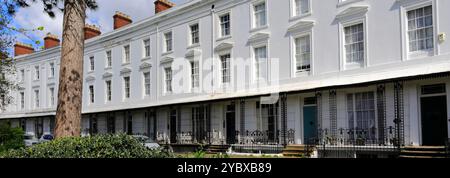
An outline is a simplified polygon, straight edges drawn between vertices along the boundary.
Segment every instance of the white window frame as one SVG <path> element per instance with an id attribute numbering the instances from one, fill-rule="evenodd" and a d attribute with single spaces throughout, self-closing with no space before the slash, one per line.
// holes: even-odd
<path id="1" fill-rule="evenodd" d="M 38 65 L 36 66 L 34 66 L 34 80 L 39 80 L 40 78 L 40 66 Z"/>
<path id="2" fill-rule="evenodd" d="M 368 67 L 369 65 L 368 52 L 369 54 L 368 45 L 368 30 L 367 15 L 365 15 L 360 17 L 351 19 L 346 21 L 341 21 L 339 24 L 339 36 L 340 44 L 339 42 L 340 54 L 340 69 L 343 70 L 349 70 Z M 361 24 L 362 22 L 364 33 L 364 55 L 363 62 L 359 64 L 357 63 L 351 63 L 347 64 L 346 58 L 345 47 L 345 28 L 351 26 Z"/>
<path id="3" fill-rule="evenodd" d="M 225 87 L 231 84 L 232 80 L 232 73 L 231 56 L 231 52 L 225 52 L 221 54 L 219 54 L 220 66 L 220 79 L 222 87 Z M 228 61 L 228 69 L 227 67 L 228 73 L 228 82 L 224 82 L 224 77 L 225 79 L 224 72 L 224 67 L 222 59 L 223 56 L 229 56 Z"/>
<path id="4" fill-rule="evenodd" d="M 171 66 L 166 66 L 163 68 L 164 80 L 164 93 L 167 94 L 171 94 L 173 91 L 173 85 L 172 87 L 173 81 L 173 70 Z M 168 70 L 166 69 L 170 69 L 170 76 L 171 78 L 169 81 L 168 76 L 169 76 L 167 72 Z M 168 90 L 168 82 L 170 81 L 170 90 Z"/>
<path id="5" fill-rule="evenodd" d="M 197 60 L 192 60 L 189 62 L 190 76 L 190 83 L 191 89 L 198 89 L 200 86 L 200 62 Z M 197 68 L 196 73 L 194 73 L 195 67 Z M 195 78 L 196 77 L 198 78 Z"/>
<path id="6" fill-rule="evenodd" d="M 25 108 L 25 92 L 24 91 L 20 91 L 19 93 L 20 99 L 20 110 L 24 110 Z"/>
<path id="7" fill-rule="evenodd" d="M 174 48 L 173 50 L 174 45 L 173 47 L 174 34 L 173 31 L 167 31 L 163 33 L 163 40 L 164 40 L 163 42 L 164 46 L 163 51 L 164 49 L 164 53 L 169 53 L 173 52 Z M 170 42 L 170 51 L 169 49 L 169 45 L 167 37 L 168 34 L 172 34 L 169 36 L 171 37 Z"/>
<path id="8" fill-rule="evenodd" d="M 55 106 L 55 89 L 52 85 L 52 87 L 49 87 L 49 107 L 51 107 Z"/>
<path id="9" fill-rule="evenodd" d="M 344 96 L 345 98 L 345 114 L 347 117 L 345 125 L 346 125 L 348 129 L 353 129 L 357 128 L 357 122 L 356 99 L 356 94 L 369 93 L 373 93 L 373 103 L 374 121 L 375 133 L 374 135 L 375 139 L 378 139 L 378 115 L 377 110 L 378 112 L 377 101 L 377 92 L 371 89 L 373 88 L 371 87 L 367 89 L 358 89 L 354 90 L 351 92 L 346 92 Z M 352 95 L 352 104 L 353 124 L 353 128 L 350 128 L 349 121 L 350 117 L 348 113 L 349 113 L 348 99 L 348 95 Z M 358 128 L 359 129 L 367 129 L 365 128 Z M 370 130 L 370 127 L 366 128 Z"/>
<path id="10" fill-rule="evenodd" d="M 95 71 L 95 57 L 94 56 L 90 56 L 89 59 L 89 72 L 91 72 Z"/>
<path id="11" fill-rule="evenodd" d="M 54 62 L 50 62 L 49 65 L 49 74 L 50 72 L 49 78 L 54 78 L 55 76 L 55 63 Z"/>
<path id="12" fill-rule="evenodd" d="M 250 8 L 251 16 L 251 31 L 254 31 L 267 28 L 269 25 L 269 18 L 268 5 L 268 1 L 264 0 L 254 0 L 251 4 Z M 265 24 L 261 25 L 262 24 L 257 24 L 256 17 L 255 6 L 262 4 L 264 3 L 265 5 Z"/>
<path id="13" fill-rule="evenodd" d="M 291 39 L 291 58 L 292 64 L 291 62 L 292 68 L 292 76 L 295 77 L 307 76 L 313 73 L 314 68 L 313 70 L 314 64 L 313 66 L 314 56 L 314 47 L 313 34 L 312 30 L 308 30 L 310 31 L 305 31 L 298 33 L 292 34 Z M 307 37 L 305 36 L 309 36 L 310 44 L 310 67 L 308 71 L 298 71 L 297 69 L 296 46 L 296 39 L 304 37 Z"/>
<path id="14" fill-rule="evenodd" d="M 143 59 L 145 59 L 150 58 L 151 54 L 151 42 L 150 38 L 146 38 L 142 40 L 143 48 Z M 148 42 L 148 45 L 146 45 L 146 42 Z M 148 46 L 148 50 L 147 48 Z"/>
<path id="15" fill-rule="evenodd" d="M 112 50 L 107 50 L 105 53 L 106 58 L 105 67 L 106 68 L 111 68 L 112 66 Z"/>
<path id="16" fill-rule="evenodd" d="M 131 48 L 130 44 L 126 44 L 128 45 L 124 45 L 122 51 L 123 49 L 123 64 L 127 64 L 131 63 Z M 128 47 L 128 51 L 127 53 L 127 49 Z"/>
<path id="17" fill-rule="evenodd" d="M 269 62 L 270 58 L 269 53 L 269 45 L 268 41 L 263 42 L 265 43 L 261 43 L 255 44 L 251 46 L 252 64 L 252 71 L 252 80 L 254 83 L 258 83 L 264 80 L 261 79 L 264 79 L 266 82 L 269 81 L 270 77 L 270 67 Z M 259 48 L 263 48 L 261 47 L 266 47 L 266 72 L 267 78 L 261 78 L 260 75 L 257 79 L 256 70 L 256 58 L 255 49 Z M 260 68 L 257 70 L 260 71 Z"/>
<path id="18" fill-rule="evenodd" d="M 23 83 L 25 80 L 25 69 L 20 69 L 20 83 Z"/>
<path id="19" fill-rule="evenodd" d="M 151 94 L 151 75 L 150 71 L 145 71 L 142 73 L 143 79 L 143 96 L 146 97 L 150 96 Z M 148 74 L 148 83 L 145 82 L 147 82 L 146 78 L 146 74 Z"/>
<path id="20" fill-rule="evenodd" d="M 297 5 L 296 1 L 298 0 L 290 0 L 290 6 L 291 4 L 290 13 L 291 14 L 290 17 L 291 17 L 290 20 L 296 20 L 304 17 L 309 16 L 312 14 L 312 3 L 311 5 L 312 1 L 311 0 L 307 0 L 308 2 L 308 12 L 306 13 L 301 14 L 297 14 L 298 3 Z"/>
<path id="21" fill-rule="evenodd" d="M 436 0 L 423 0 L 415 3 L 408 3 L 406 2 L 400 6 L 401 27 L 402 33 L 402 61 L 417 59 L 431 56 L 440 55 L 440 47 L 438 38 L 439 30 L 439 21 L 438 10 Z M 410 52 L 409 49 L 408 21 L 407 12 L 412 10 L 432 5 L 433 25 L 433 42 L 434 48 L 428 51 L 422 51 Z"/>
<path id="22" fill-rule="evenodd" d="M 90 85 L 88 86 L 89 96 L 89 104 L 94 104 L 95 102 L 95 92 L 94 94 L 95 90 L 94 85 Z"/>
<path id="23" fill-rule="evenodd" d="M 105 96 L 106 96 L 105 98 L 106 102 L 111 102 L 112 100 L 112 80 L 109 79 L 105 81 Z M 108 85 L 109 82 L 109 87 Z"/>
<path id="24" fill-rule="evenodd" d="M 34 108 L 37 109 L 40 107 L 40 93 L 39 89 L 34 89 Z"/>
<path id="25" fill-rule="evenodd" d="M 123 100 L 127 100 L 131 98 L 131 77 L 129 76 L 123 76 Z M 127 80 L 128 78 L 128 84 L 127 82 L 126 78 Z"/>
<path id="26" fill-rule="evenodd" d="M 217 14 L 217 27 L 218 25 L 217 32 L 217 40 L 221 40 L 231 38 L 232 34 L 232 12 L 233 11 L 229 10 Z M 223 31 L 221 17 L 226 16 L 224 15 L 228 15 L 229 17 L 229 22 L 228 20 L 229 26 L 229 34 L 224 34 L 222 33 Z"/>
<path id="27" fill-rule="evenodd" d="M 188 25 L 188 27 L 189 35 L 188 33 L 189 40 L 188 38 L 189 44 L 188 42 L 189 47 L 199 46 L 200 44 L 200 40 L 201 40 L 200 36 L 201 36 L 200 28 L 200 24 L 197 22 L 195 22 Z M 198 40 L 195 44 L 194 41 L 194 31 L 193 33 L 192 28 L 193 26 L 197 26 L 197 36 Z"/>

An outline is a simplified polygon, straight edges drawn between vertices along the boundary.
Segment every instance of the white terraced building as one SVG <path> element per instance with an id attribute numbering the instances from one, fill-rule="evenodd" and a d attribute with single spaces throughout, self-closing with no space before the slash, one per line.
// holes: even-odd
<path id="1" fill-rule="evenodd" d="M 334 0 L 326 1 L 300 0 L 193 0 L 175 7 L 169 1 L 157 0 L 156 5 L 156 15 L 133 23 L 130 17 L 122 13 L 114 14 L 115 30 L 101 35 L 93 26 L 87 26 L 83 78 L 82 135 L 124 132 L 130 134 L 144 134 L 160 142 L 174 145 L 194 145 L 204 143 L 212 145 L 229 145 L 236 151 L 248 151 L 247 145 L 283 147 L 292 144 L 306 144 L 314 138 L 316 144 L 341 146 L 396 147 L 412 145 L 444 145 L 449 138 L 450 100 L 450 43 L 446 41 L 446 35 L 450 30 L 450 0 Z M 0 114 L 0 119 L 10 121 L 12 125 L 22 127 L 26 132 L 37 136 L 53 132 L 56 106 L 61 47 L 57 46 L 16 56 L 17 79 L 20 86 L 13 94 L 15 101 Z M 15 48 L 25 48 L 21 43 Z"/>

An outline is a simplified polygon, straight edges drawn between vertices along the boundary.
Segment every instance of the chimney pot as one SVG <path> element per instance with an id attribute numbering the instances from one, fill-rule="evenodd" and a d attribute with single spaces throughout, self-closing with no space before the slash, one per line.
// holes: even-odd
<path id="1" fill-rule="evenodd" d="M 18 42 L 16 42 L 16 44 L 14 46 L 14 55 L 17 56 L 28 54 L 30 54 L 34 52 L 34 48 L 31 45 Z"/>
<path id="2" fill-rule="evenodd" d="M 116 11 L 115 15 L 113 16 L 114 24 L 114 28 L 113 26 L 114 30 L 115 30 L 122 27 L 132 23 L 132 21 L 131 17 L 121 12 L 117 11 Z"/>
<path id="3" fill-rule="evenodd" d="M 154 2 L 155 6 L 155 14 L 156 14 L 163 11 L 171 8 L 175 6 L 176 5 L 168 0 L 157 0 Z"/>
<path id="4" fill-rule="evenodd" d="M 101 33 L 100 29 L 94 25 L 92 25 L 86 24 L 84 28 L 85 34 L 85 40 L 95 37 L 100 35 Z"/>
<path id="5" fill-rule="evenodd" d="M 55 47 L 60 45 L 60 41 L 58 37 L 56 35 L 49 33 L 44 37 L 44 48 L 47 49 Z"/>

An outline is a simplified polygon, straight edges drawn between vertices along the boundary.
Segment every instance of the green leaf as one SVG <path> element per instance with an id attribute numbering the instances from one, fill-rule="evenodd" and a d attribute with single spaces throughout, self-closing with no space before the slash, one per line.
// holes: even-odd
<path id="1" fill-rule="evenodd" d="M 45 27 L 41 26 L 37 28 L 37 30 L 42 31 L 45 29 L 43 28 Z"/>

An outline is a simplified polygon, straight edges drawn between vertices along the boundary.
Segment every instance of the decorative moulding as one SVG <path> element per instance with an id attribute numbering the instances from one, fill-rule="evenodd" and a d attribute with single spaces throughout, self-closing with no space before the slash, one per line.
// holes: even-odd
<path id="1" fill-rule="evenodd" d="M 313 27 L 315 23 L 314 21 L 300 21 L 292 25 L 288 28 L 288 32 L 289 32 L 305 29 L 309 29 Z"/>
<path id="2" fill-rule="evenodd" d="M 352 6 L 354 7 L 350 7 L 343 11 L 339 13 L 339 14 L 335 17 L 340 20 L 347 17 L 354 15 L 363 15 L 368 12 L 369 8 L 369 6 Z"/>

